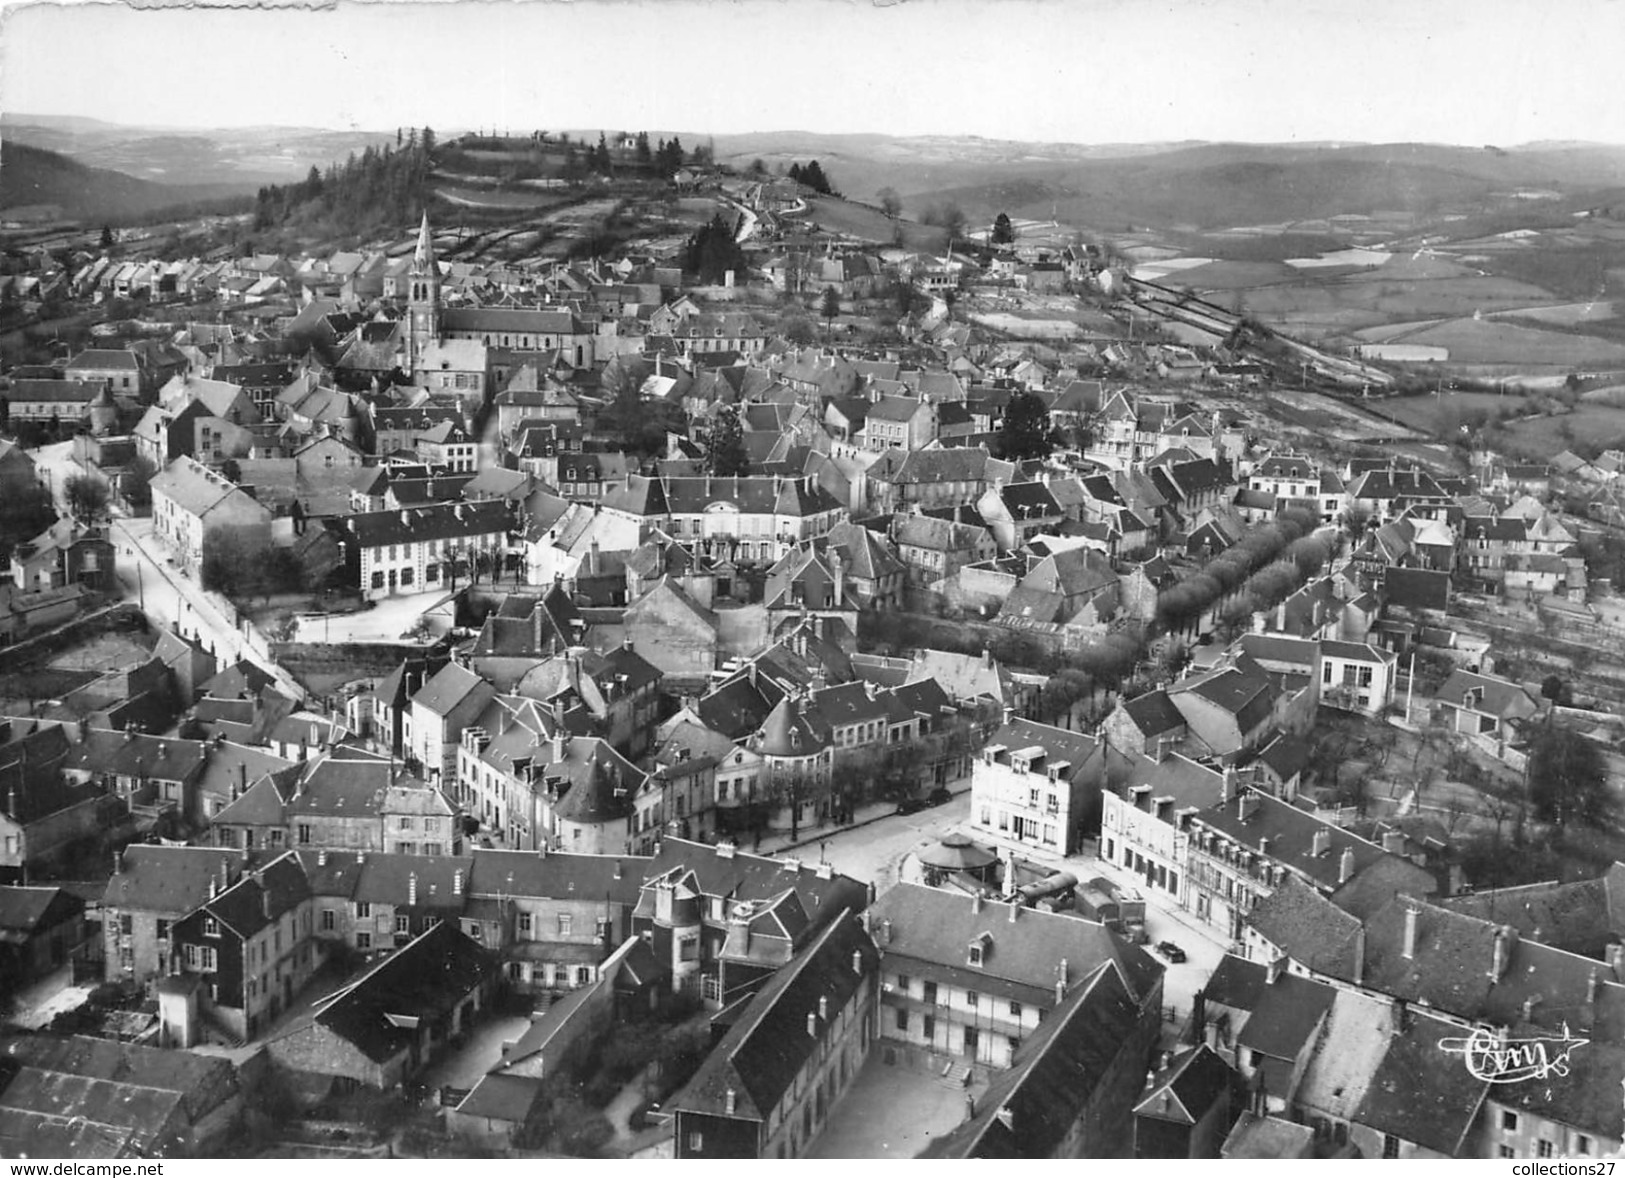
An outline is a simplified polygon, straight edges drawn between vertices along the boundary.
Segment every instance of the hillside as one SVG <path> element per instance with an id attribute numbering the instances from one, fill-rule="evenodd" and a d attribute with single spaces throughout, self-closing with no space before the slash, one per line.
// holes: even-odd
<path id="1" fill-rule="evenodd" d="M 251 191 L 260 184 L 301 179 L 312 165 L 321 167 L 394 139 L 394 133 L 275 126 L 211 129 L 129 126 L 88 119 L 8 112 L 0 116 L 0 130 L 7 141 L 57 152 L 92 167 L 110 169 L 148 181 L 202 185 L 230 185 L 232 191 Z"/>
<path id="2" fill-rule="evenodd" d="M 48 204 L 59 207 L 66 218 L 117 222 L 164 209 L 241 194 L 246 190 L 240 185 L 171 185 L 152 182 L 107 169 L 88 167 L 60 154 L 7 140 L 0 144 L 0 210 Z"/>

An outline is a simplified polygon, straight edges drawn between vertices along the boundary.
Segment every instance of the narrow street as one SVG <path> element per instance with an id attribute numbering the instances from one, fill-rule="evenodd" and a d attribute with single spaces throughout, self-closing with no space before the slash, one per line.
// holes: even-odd
<path id="1" fill-rule="evenodd" d="M 304 691 L 281 669 L 252 649 L 232 618 L 228 618 L 196 581 L 170 565 L 168 555 L 153 534 L 152 520 L 123 516 L 114 509 L 108 535 L 115 548 L 115 569 L 126 601 L 136 601 L 154 624 L 175 627 L 185 635 L 198 637 L 213 653 L 223 668 L 245 657 L 276 677 L 283 690 L 303 699 Z M 38 448 L 30 453 L 49 486 L 60 514 L 69 515 L 64 487 L 69 478 L 85 472 L 71 459 L 71 443 L 65 442 Z"/>

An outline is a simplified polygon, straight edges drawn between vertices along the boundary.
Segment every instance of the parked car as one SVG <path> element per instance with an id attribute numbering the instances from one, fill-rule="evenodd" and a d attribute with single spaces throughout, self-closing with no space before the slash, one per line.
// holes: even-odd
<path id="1" fill-rule="evenodd" d="M 930 804 L 927 800 L 915 797 L 909 797 L 899 802 L 895 812 L 900 815 L 914 814 L 927 808 Z"/>
<path id="2" fill-rule="evenodd" d="M 938 787 L 930 792 L 928 799 L 929 804 L 933 806 L 944 804 L 952 800 L 952 795 L 951 791 L 944 787 Z"/>
<path id="3" fill-rule="evenodd" d="M 1188 959 L 1185 951 L 1173 942 L 1165 940 L 1158 943 L 1156 947 L 1158 951 L 1172 963 L 1183 963 Z"/>

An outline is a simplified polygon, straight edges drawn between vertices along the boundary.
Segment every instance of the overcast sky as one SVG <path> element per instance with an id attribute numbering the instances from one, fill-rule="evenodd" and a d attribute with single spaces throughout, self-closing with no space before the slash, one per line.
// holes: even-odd
<path id="1" fill-rule="evenodd" d="M 196 127 L 265 124 L 380 130 L 406 123 L 444 128 L 651 129 L 720 133 L 777 130 L 938 134 L 1099 143 L 1187 139 L 1423 141 L 1508 145 L 1545 138 L 1625 142 L 1625 106 L 1616 77 L 1625 42 L 1625 0 L 943 0 L 862 3 L 845 0 L 458 0 L 429 4 L 347 2 L 324 10 L 222 8 L 163 11 L 112 4 L 0 2 L 0 111 L 91 116 L 116 122 Z"/>

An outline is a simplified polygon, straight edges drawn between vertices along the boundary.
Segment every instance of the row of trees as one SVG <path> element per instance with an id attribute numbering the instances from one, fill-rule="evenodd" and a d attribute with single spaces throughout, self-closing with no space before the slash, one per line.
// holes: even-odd
<path id="1" fill-rule="evenodd" d="M 1201 617 L 1202 613 L 1242 587 L 1249 578 L 1313 530 L 1316 520 L 1310 512 L 1294 509 L 1281 514 L 1276 522 L 1254 529 L 1234 545 L 1207 562 L 1202 569 L 1164 590 L 1157 599 L 1157 619 L 1165 627 L 1179 629 Z M 1312 561 L 1315 549 L 1305 547 L 1289 557 L 1296 564 L 1298 560 Z M 1321 545 L 1319 559 L 1323 564 L 1327 554 Z"/>
<path id="2" fill-rule="evenodd" d="M 408 224 L 420 214 L 424 205 L 425 182 L 434 165 L 435 139 L 433 129 L 426 127 L 419 134 L 415 129 L 401 146 L 369 147 L 359 156 L 352 152 L 343 166 L 330 165 L 324 174 L 313 166 L 303 183 L 263 186 L 257 194 L 253 224 L 256 232 L 293 222 L 326 221 L 330 228 L 344 233 L 363 234 Z"/>

